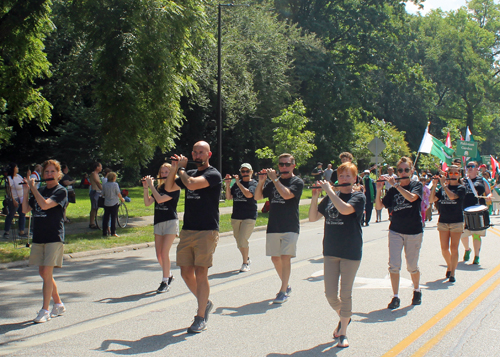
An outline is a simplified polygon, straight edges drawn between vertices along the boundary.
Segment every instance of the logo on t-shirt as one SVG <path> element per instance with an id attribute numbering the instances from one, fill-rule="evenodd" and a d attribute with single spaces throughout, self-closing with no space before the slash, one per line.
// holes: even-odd
<path id="1" fill-rule="evenodd" d="M 239 202 L 244 201 L 246 202 L 247 200 L 243 193 L 239 187 L 236 187 L 234 193 L 235 191 L 235 195 L 233 199 L 233 200 Z"/>
<path id="2" fill-rule="evenodd" d="M 442 195 L 443 197 L 439 202 L 440 204 L 449 205 L 454 205 L 458 204 L 458 200 L 451 200 L 446 193 L 446 192 L 443 191 Z"/>
<path id="3" fill-rule="evenodd" d="M 271 202 L 272 203 L 277 203 L 284 204 L 285 202 L 285 201 L 282 197 L 279 192 L 276 188 L 277 187 L 273 187 Z"/>
<path id="4" fill-rule="evenodd" d="M 199 194 L 192 190 L 189 190 L 188 188 L 186 195 L 186 199 L 192 199 L 199 200 L 201 198 Z"/>
<path id="5" fill-rule="evenodd" d="M 325 221 L 327 225 L 343 225 L 344 223 L 340 217 L 339 219 L 339 212 L 335 206 L 334 207 L 333 203 L 329 202 L 328 206 L 327 206 L 325 211 L 327 215 L 327 217 L 325 217 Z"/>
<path id="6" fill-rule="evenodd" d="M 412 206 L 400 193 L 396 193 L 398 194 L 395 194 L 394 199 L 395 204 L 394 211 L 398 211 L 400 210 L 412 208 Z"/>

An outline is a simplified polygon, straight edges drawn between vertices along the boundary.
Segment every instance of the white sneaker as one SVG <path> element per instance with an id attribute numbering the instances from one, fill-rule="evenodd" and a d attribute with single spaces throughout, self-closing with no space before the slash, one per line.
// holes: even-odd
<path id="1" fill-rule="evenodd" d="M 50 314 L 50 317 L 56 317 L 61 315 L 65 313 L 66 311 L 66 309 L 64 305 L 60 306 L 62 305 L 58 306 L 54 305 L 52 310 Z"/>
<path id="2" fill-rule="evenodd" d="M 242 264 L 241 269 L 240 267 L 240 272 L 246 272 L 250 271 L 250 269 L 249 264 L 244 264 L 246 263 Z"/>
<path id="3" fill-rule="evenodd" d="M 43 323 L 48 321 L 52 319 L 51 318 L 49 311 L 42 309 L 38 312 L 38 316 L 33 320 L 35 323 Z"/>

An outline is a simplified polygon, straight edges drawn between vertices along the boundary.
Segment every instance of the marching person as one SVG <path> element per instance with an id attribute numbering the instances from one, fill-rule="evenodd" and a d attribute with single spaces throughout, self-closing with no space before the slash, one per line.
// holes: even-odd
<path id="1" fill-rule="evenodd" d="M 487 182 L 480 176 L 477 175 L 479 170 L 477 161 L 469 161 L 466 166 L 467 177 L 463 181 L 466 191 L 463 206 L 464 209 L 476 205 L 485 205 L 486 201 L 485 198 L 479 198 L 476 196 L 486 196 L 489 200 L 492 197 L 490 188 Z M 482 242 L 481 237 L 486 237 L 486 229 L 477 231 L 478 230 L 472 231 L 467 228 L 470 228 L 466 226 L 461 236 L 461 240 L 464 247 L 465 248 L 464 261 L 469 261 L 471 250 L 469 244 L 469 236 L 473 236 L 474 257 L 473 264 L 479 264 L 479 255 Z"/>
<path id="2" fill-rule="evenodd" d="M 442 254 L 447 264 L 446 278 L 452 283 L 456 281 L 455 277 L 455 273 L 458 262 L 458 250 L 464 223 L 463 210 L 463 202 L 465 195 L 465 187 L 461 185 L 459 181 L 460 177 L 459 167 L 455 165 L 450 165 L 447 172 L 448 180 L 445 175 L 433 178 L 430 196 L 429 200 L 431 203 L 439 201 L 440 207 L 440 213 L 437 227 L 439 232 Z M 441 188 L 436 192 L 438 181 L 440 182 Z"/>
<path id="3" fill-rule="evenodd" d="M 273 303 L 280 304 L 286 302 L 291 293 L 291 288 L 289 284 L 291 269 L 291 258 L 296 256 L 296 248 L 299 235 L 300 226 L 299 221 L 299 204 L 303 189 L 304 183 L 300 178 L 294 175 L 293 171 L 295 167 L 295 158 L 290 154 L 284 153 L 279 156 L 279 176 L 275 170 L 270 168 L 261 170 L 259 177 L 259 181 L 255 193 L 255 199 L 259 200 L 265 197 L 269 198 L 270 204 L 269 218 L 266 233 L 266 255 L 271 257 L 273 263 L 281 282 L 280 288 Z M 271 181 L 264 186 L 266 182 L 266 174 Z"/>
<path id="4" fill-rule="evenodd" d="M 421 202 L 423 190 L 422 184 L 418 181 L 414 181 L 410 179 L 413 172 L 411 159 L 407 157 L 402 157 L 397 164 L 397 169 L 399 180 L 398 182 L 393 177 L 387 178 L 381 175 L 379 179 L 388 181 L 392 186 L 387 192 L 382 200 L 381 194 L 384 182 L 377 182 L 376 208 L 380 209 L 383 207 L 393 207 L 392 218 L 389 228 L 389 270 L 392 288 L 394 296 L 388 306 L 389 309 L 397 309 L 400 305 L 399 290 L 400 272 L 402 263 L 401 254 L 404 248 L 407 266 L 407 269 L 410 273 L 414 288 L 412 305 L 421 305 L 421 292 L 419 284 L 420 274 L 418 263 L 419 255 L 422 241 L 423 231 L 421 219 Z"/>
<path id="5" fill-rule="evenodd" d="M 356 181 L 357 173 L 357 167 L 349 162 L 341 165 L 337 170 L 339 184 L 350 184 L 342 187 L 334 193 L 328 181 L 322 181 L 318 182 L 327 194 L 318 207 L 318 199 L 319 189 L 314 189 L 309 214 L 309 221 L 314 222 L 325 216 L 323 247 L 325 294 L 330 305 L 338 315 L 340 320 L 333 334 L 334 338 L 339 338 L 338 347 L 344 348 L 349 346 L 346 335 L 347 327 L 351 321 L 352 311 L 352 289 L 355 277 L 361 261 L 363 240 L 361 224 L 365 201 L 365 197 L 363 193 L 353 187 Z"/>
<path id="6" fill-rule="evenodd" d="M 187 157 L 180 155 L 172 155 L 172 167 L 165 184 L 166 191 L 170 192 L 181 189 L 185 189 L 185 211 L 182 228 L 179 238 L 176 263 L 181 268 L 181 276 L 190 290 L 197 297 L 198 309 L 194 321 L 188 329 L 188 333 L 199 333 L 207 329 L 209 314 L 213 307 L 213 303 L 209 299 L 210 288 L 208 278 L 208 270 L 212 265 L 213 257 L 219 238 L 219 202 L 222 185 L 222 176 L 214 167 L 210 166 L 209 161 L 212 155 L 209 144 L 204 141 L 199 141 L 193 145 L 192 157 L 198 168 L 186 172 Z"/>
<path id="7" fill-rule="evenodd" d="M 150 176 L 145 176 L 142 180 L 144 191 L 144 202 L 145 206 L 150 206 L 153 202 L 155 203 L 154 218 L 154 225 L 155 247 L 157 259 L 162 269 L 163 278 L 157 290 L 157 293 L 163 293 L 168 291 L 174 278 L 171 272 L 169 252 L 175 238 L 179 232 L 179 222 L 176 210 L 180 194 L 180 190 L 178 189 L 170 192 L 165 189 L 165 181 L 173 167 L 168 163 L 163 163 L 159 169 L 158 176 L 158 186 L 154 187 L 154 179 Z M 151 195 L 148 194 L 151 190 Z"/>
<path id="8" fill-rule="evenodd" d="M 239 272 L 246 272 L 250 270 L 251 261 L 249 257 L 249 239 L 255 226 L 257 217 L 257 203 L 254 197 L 257 182 L 251 178 L 253 173 L 252 166 L 248 163 L 243 163 L 240 168 L 241 180 L 239 175 L 234 175 L 235 183 L 230 188 L 231 178 L 229 174 L 225 176 L 226 192 L 226 200 L 233 200 L 233 210 L 231 218 L 231 223 L 233 230 L 233 234 L 236 240 L 238 248 L 242 256 L 243 262 Z"/>
<path id="9" fill-rule="evenodd" d="M 33 321 L 37 323 L 43 323 L 48 321 L 52 318 L 63 314 L 66 309 L 60 298 L 57 286 L 53 277 L 53 269 L 62 267 L 63 259 L 64 225 L 63 210 L 67 200 L 67 190 L 59 184 L 62 174 L 59 162 L 55 160 L 48 160 L 42 164 L 43 179 L 47 181 L 47 185 L 42 187 L 39 192 L 36 187 L 35 179 L 31 178 L 29 170 L 23 186 L 24 196 L 22 207 L 25 214 L 33 210 L 33 241 L 30 254 L 29 265 L 39 265 L 39 273 L 43 281 L 43 305 L 37 316 Z M 49 308 L 51 297 L 54 304 L 50 313 Z M 30 190 L 33 195 L 29 197 Z"/>
<path id="10" fill-rule="evenodd" d="M 101 182 L 98 174 L 102 171 L 102 166 L 100 162 L 95 162 L 92 168 L 93 170 L 89 177 L 90 183 L 90 188 L 89 195 L 91 203 L 90 217 L 89 228 L 94 229 L 99 229 L 95 223 L 95 219 L 97 214 L 98 208 L 98 201 L 101 194 L 102 188 Z"/>

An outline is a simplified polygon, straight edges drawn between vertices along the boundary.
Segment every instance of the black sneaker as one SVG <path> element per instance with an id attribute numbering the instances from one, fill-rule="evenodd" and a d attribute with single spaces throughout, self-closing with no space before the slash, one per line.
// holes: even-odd
<path id="1" fill-rule="evenodd" d="M 389 305 L 388 303 L 388 309 L 396 309 L 400 307 L 400 299 L 397 297 L 393 297 L 393 298 L 390 303 Z"/>
<path id="2" fill-rule="evenodd" d="M 160 285 L 156 292 L 159 293 L 164 293 L 168 291 L 169 291 L 169 285 L 164 281 L 163 280 L 160 284 Z"/>
<path id="3" fill-rule="evenodd" d="M 187 331 L 189 333 L 200 333 L 208 328 L 205 320 L 204 318 L 199 316 L 195 316 L 194 321 Z"/>
<path id="4" fill-rule="evenodd" d="M 456 282 L 456 280 L 454 276 L 450 276 L 449 278 L 449 282 L 452 283 Z"/>
<path id="5" fill-rule="evenodd" d="M 208 300 L 205 312 L 205 318 L 204 318 L 206 322 L 208 322 L 209 314 L 213 308 L 213 303 L 209 300 Z"/>
<path id="6" fill-rule="evenodd" d="M 412 305 L 420 305 L 421 303 L 421 296 L 422 296 L 421 292 L 417 291 L 414 291 L 413 294 Z"/>

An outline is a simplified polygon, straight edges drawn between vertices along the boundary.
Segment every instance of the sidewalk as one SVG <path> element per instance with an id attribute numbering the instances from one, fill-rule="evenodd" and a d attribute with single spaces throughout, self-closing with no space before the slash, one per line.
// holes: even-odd
<path id="1" fill-rule="evenodd" d="M 77 234 L 81 232 L 89 231 L 91 230 L 88 226 L 88 222 L 78 222 L 65 225 L 65 234 Z M 127 227 L 141 227 L 151 225 L 153 225 L 153 220 L 154 216 L 146 216 L 130 218 Z M 228 214 L 232 214 L 232 207 L 221 207 L 219 210 L 221 215 Z M 300 199 L 300 205 L 308 205 L 311 203 L 311 199 Z M 178 216 L 181 221 L 183 218 L 184 212 L 178 212 Z M 258 211 L 260 212 L 264 204 L 263 202 L 258 205 Z"/>

